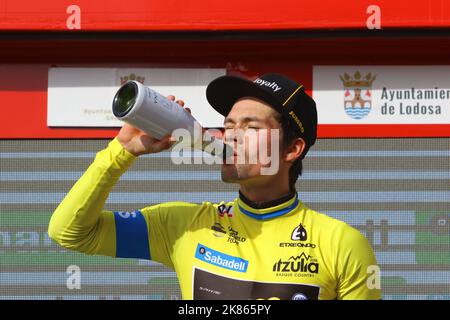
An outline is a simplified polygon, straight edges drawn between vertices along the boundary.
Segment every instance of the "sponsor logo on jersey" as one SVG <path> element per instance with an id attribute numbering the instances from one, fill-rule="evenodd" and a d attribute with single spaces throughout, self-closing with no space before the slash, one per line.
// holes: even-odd
<path id="1" fill-rule="evenodd" d="M 280 259 L 274 263 L 272 271 L 276 272 L 276 276 L 312 276 L 319 273 L 319 264 L 316 259 L 311 256 L 304 253 L 299 254 L 301 255 L 296 256 L 292 256 L 286 260 Z"/>
<path id="2" fill-rule="evenodd" d="M 215 223 L 211 228 L 212 231 L 214 236 L 220 238 L 226 236 L 224 235 L 228 235 L 227 240 L 227 242 L 232 243 L 239 245 L 241 243 L 246 241 L 247 239 L 239 234 L 239 232 L 231 227 L 230 225 L 228 228 L 228 233 L 225 229 L 220 223 Z"/>
<path id="3" fill-rule="evenodd" d="M 306 241 L 307 239 L 307 234 L 306 230 L 301 223 L 300 225 L 295 228 L 294 229 L 291 236 L 291 240 L 298 241 Z"/>
<path id="4" fill-rule="evenodd" d="M 295 293 L 292 298 L 292 300 L 308 300 L 308 298 L 302 293 Z"/>
<path id="5" fill-rule="evenodd" d="M 224 205 L 226 204 L 220 204 L 222 205 L 218 206 L 218 213 L 220 217 L 224 217 L 226 213 L 226 215 L 231 218 L 233 215 L 233 207 L 232 205 L 228 206 Z"/>
<path id="6" fill-rule="evenodd" d="M 288 242 L 284 243 L 279 243 L 279 246 L 282 247 L 289 247 L 306 248 L 316 248 L 316 245 L 312 243 L 297 243 Z"/>
<path id="7" fill-rule="evenodd" d="M 308 237 L 307 231 L 306 231 L 305 227 L 301 224 L 300 224 L 294 228 L 291 234 L 291 240 L 296 242 L 283 242 L 279 243 L 280 248 L 281 247 L 288 247 L 309 248 L 315 248 L 316 246 L 315 244 L 311 243 L 306 243 L 303 241 L 307 241 Z"/>
<path id="8" fill-rule="evenodd" d="M 244 242 L 247 240 L 245 237 L 240 236 L 238 231 L 233 229 L 230 225 L 228 228 L 229 233 L 228 234 L 228 242 L 238 244 L 239 246 L 239 243 Z"/>
<path id="9" fill-rule="evenodd" d="M 316 285 L 299 283 L 302 281 L 297 280 L 296 283 L 274 282 L 261 282 L 250 279 L 240 279 L 217 274 L 195 267 L 193 269 L 193 299 L 196 300 L 284 300 L 317 300 L 319 296 L 320 287 Z M 242 274 L 237 276 L 244 277 Z"/>
<path id="10" fill-rule="evenodd" d="M 245 273 L 248 267 L 249 261 L 246 260 L 239 257 L 232 256 L 212 249 L 205 246 L 199 243 L 196 250 L 195 257 L 196 258 L 207 263 L 223 268 L 239 272 Z"/>
<path id="11" fill-rule="evenodd" d="M 212 227 L 211 225 L 211 230 L 213 230 L 213 235 L 217 237 L 222 237 L 226 235 L 226 231 L 223 226 L 219 223 L 215 223 Z"/>
<path id="12" fill-rule="evenodd" d="M 141 213 L 139 212 L 141 211 L 133 211 L 129 212 L 119 211 L 114 212 L 117 213 L 120 218 L 127 219 L 132 218 L 136 218 L 137 214 Z"/>

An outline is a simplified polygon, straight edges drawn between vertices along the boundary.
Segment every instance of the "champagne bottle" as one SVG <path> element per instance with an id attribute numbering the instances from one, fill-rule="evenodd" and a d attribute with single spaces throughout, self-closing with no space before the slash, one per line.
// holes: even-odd
<path id="1" fill-rule="evenodd" d="M 208 152 L 214 155 L 225 155 L 225 148 L 230 149 L 223 142 L 223 141 L 212 136 L 206 131 L 202 134 L 202 127 L 194 117 L 176 102 L 170 100 L 154 90 L 136 81 L 132 80 L 122 85 L 117 92 L 113 100 L 112 109 L 114 115 L 120 120 L 126 122 L 158 139 L 172 133 L 175 129 L 182 128 L 187 130 L 191 135 L 191 147 L 203 150 L 209 145 Z M 201 129 L 199 137 L 195 137 L 194 131 Z M 195 138 L 203 140 L 199 144 Z M 216 154 L 215 150 L 220 150 L 221 152 Z M 233 152 L 228 149 L 226 152 Z"/>

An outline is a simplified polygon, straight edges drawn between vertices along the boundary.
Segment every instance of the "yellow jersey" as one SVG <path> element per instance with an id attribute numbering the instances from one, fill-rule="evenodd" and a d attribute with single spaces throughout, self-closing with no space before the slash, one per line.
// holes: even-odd
<path id="1" fill-rule="evenodd" d="M 309 209 L 298 198 L 297 194 L 283 203 L 265 209 L 256 209 L 250 206 L 239 197 L 232 202 L 194 204 L 182 202 L 172 202 L 149 206 L 132 212 L 110 211 L 103 210 L 104 204 L 113 186 L 134 161 L 136 157 L 124 149 L 116 138 L 109 143 L 108 147 L 98 153 L 94 161 L 72 188 L 54 212 L 49 225 L 49 236 L 66 248 L 90 254 L 100 254 L 114 257 L 147 259 L 157 261 L 176 271 L 183 299 L 381 299 L 381 290 L 368 285 L 371 267 L 377 264 L 372 248 L 364 236 L 357 230 L 345 223 Z"/>

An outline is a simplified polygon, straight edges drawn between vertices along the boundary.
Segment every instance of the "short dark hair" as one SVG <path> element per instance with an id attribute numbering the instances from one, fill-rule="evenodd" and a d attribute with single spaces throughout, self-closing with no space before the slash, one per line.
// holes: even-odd
<path id="1" fill-rule="evenodd" d="M 277 113 L 276 120 L 281 124 L 282 136 L 282 150 L 286 149 L 292 144 L 294 140 L 298 138 L 295 132 L 291 126 L 291 122 L 283 115 Z M 295 160 L 289 170 L 289 186 L 291 190 L 295 190 L 295 184 L 298 178 L 302 173 L 302 156 L 301 156 Z"/>

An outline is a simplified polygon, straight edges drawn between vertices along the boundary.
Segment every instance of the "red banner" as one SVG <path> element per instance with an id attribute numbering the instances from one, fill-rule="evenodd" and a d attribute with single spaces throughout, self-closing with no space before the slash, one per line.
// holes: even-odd
<path id="1" fill-rule="evenodd" d="M 250 1 L 234 0 L 198 0 L 194 1 L 178 0 L 135 0 L 131 1 L 115 0 L 98 0 L 94 1 L 82 0 L 56 0 L 24 1 L 0 0 L 0 30 L 46 30 L 59 31 L 76 29 L 87 30 L 138 30 L 153 31 L 208 30 L 264 30 L 354 28 L 365 29 L 372 16 L 379 10 L 382 28 L 393 28 L 450 27 L 450 0 L 413 1 L 401 0 L 396 1 L 384 0 L 375 1 L 370 0 L 348 1 L 322 0 L 318 2 L 301 0 L 254 0 Z"/>

